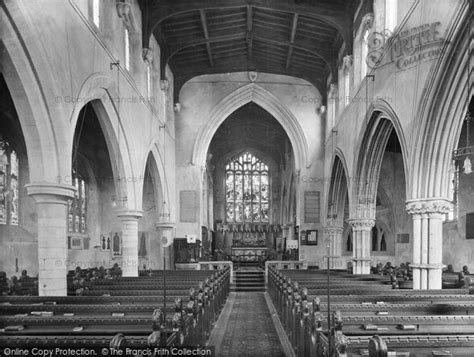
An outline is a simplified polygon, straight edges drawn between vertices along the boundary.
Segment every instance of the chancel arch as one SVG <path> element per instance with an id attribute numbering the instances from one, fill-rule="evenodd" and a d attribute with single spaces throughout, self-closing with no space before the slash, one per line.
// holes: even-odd
<path id="1" fill-rule="evenodd" d="M 264 88 L 254 83 L 249 83 L 232 92 L 220 101 L 213 109 L 206 124 L 200 131 L 195 141 L 194 145 L 192 161 L 193 165 L 204 165 L 206 161 L 208 148 L 214 135 L 219 127 L 231 113 L 248 103 L 253 102 L 264 109 L 273 116 L 284 129 L 288 136 L 294 151 L 295 159 L 295 166 L 297 170 L 306 167 L 310 166 L 307 141 L 300 124 L 291 111 L 287 108 L 271 93 Z"/>
<path id="2" fill-rule="evenodd" d="M 296 195 L 295 164 L 291 144 L 285 130 L 273 116 L 262 107 L 250 101 L 232 113 L 221 125 L 212 139 L 209 149 L 207 168 L 212 177 L 214 205 L 214 225 L 216 232 L 216 252 L 251 265 L 266 257 L 276 257 L 283 254 L 286 240 L 294 239 L 294 217 L 285 217 L 285 214 L 296 215 Z"/>

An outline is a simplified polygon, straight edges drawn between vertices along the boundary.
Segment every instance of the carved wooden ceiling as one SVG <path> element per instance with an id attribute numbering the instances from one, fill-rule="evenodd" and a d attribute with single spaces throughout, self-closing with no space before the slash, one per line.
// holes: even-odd
<path id="1" fill-rule="evenodd" d="M 317 87 L 324 97 L 328 75 L 336 71 L 337 53 L 345 41 L 347 52 L 351 54 L 352 34 L 352 18 L 359 1 L 337 0 L 140 0 L 143 23 L 143 47 L 148 49 L 151 33 L 156 37 L 161 49 L 161 63 L 169 64 L 175 77 L 175 97 L 186 81 L 198 75 L 247 71 L 253 71 L 288 75 L 305 79 Z M 161 78 L 166 78 L 163 64 Z"/>

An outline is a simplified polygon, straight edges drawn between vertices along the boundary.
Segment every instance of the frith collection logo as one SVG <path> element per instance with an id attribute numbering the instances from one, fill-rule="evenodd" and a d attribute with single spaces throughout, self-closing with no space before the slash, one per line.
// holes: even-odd
<path id="1" fill-rule="evenodd" d="M 372 68 L 377 65 L 378 67 L 391 63 L 395 63 L 395 66 L 400 70 L 408 68 L 420 62 L 430 60 L 438 57 L 445 42 L 445 39 L 441 37 L 439 30 L 441 24 L 439 21 L 425 24 L 404 30 L 394 36 L 387 30 L 380 32 L 374 32 L 368 36 L 368 54 L 366 60 L 368 67 Z"/>

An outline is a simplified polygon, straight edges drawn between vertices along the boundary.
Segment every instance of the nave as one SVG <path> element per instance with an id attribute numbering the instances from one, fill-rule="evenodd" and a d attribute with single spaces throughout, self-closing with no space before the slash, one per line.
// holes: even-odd
<path id="1" fill-rule="evenodd" d="M 352 355 L 382 354 L 417 355 L 469 355 L 472 348 L 472 303 L 474 248 L 474 149 L 473 0 L 1 0 L 0 15 L 0 348 L 46 346 L 147 347 L 214 346 L 219 354 Z M 267 332 L 258 337 L 251 326 Z"/>

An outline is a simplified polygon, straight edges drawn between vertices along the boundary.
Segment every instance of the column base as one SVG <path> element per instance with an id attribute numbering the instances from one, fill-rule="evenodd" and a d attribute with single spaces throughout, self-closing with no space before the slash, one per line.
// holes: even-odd
<path id="1" fill-rule="evenodd" d="M 345 261 L 344 261 L 342 256 L 333 256 L 331 260 L 330 258 L 330 269 L 344 269 L 348 268 L 345 266 Z"/>
<path id="2" fill-rule="evenodd" d="M 413 280 L 413 289 L 419 290 L 442 289 L 442 269 L 446 266 L 443 264 L 410 264 L 411 268 L 412 266 L 414 279 Z M 417 276 L 417 279 L 414 277 Z"/>
<path id="3" fill-rule="evenodd" d="M 370 274 L 370 267 L 371 259 L 352 259 L 353 263 L 353 274 L 357 275 L 361 275 L 363 274 L 365 275 Z"/>

